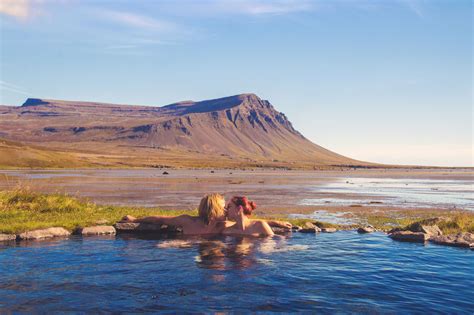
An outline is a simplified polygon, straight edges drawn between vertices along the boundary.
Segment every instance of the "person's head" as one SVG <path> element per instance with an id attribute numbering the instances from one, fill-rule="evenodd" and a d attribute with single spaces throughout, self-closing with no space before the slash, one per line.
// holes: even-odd
<path id="1" fill-rule="evenodd" d="M 224 197 L 217 193 L 213 193 L 205 196 L 201 199 L 200 204 L 198 210 L 198 214 L 202 221 L 208 224 L 213 220 L 225 220 L 225 201 Z"/>
<path id="2" fill-rule="evenodd" d="M 252 214 L 253 210 L 255 210 L 257 206 L 255 202 L 251 201 L 248 200 L 247 197 L 243 196 L 234 196 L 227 205 L 227 215 L 229 219 L 235 219 L 240 215 L 239 212 L 242 211 L 244 215 L 249 216 Z"/>

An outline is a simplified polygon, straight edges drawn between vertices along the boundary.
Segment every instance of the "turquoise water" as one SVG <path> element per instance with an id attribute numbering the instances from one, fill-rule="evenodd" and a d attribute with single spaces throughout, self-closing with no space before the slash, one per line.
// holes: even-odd
<path id="1" fill-rule="evenodd" d="M 225 311 L 252 312 L 291 312 L 420 313 L 445 313 L 472 314 L 474 307 L 474 251 L 440 246 L 395 242 L 382 233 L 363 235 L 349 231 L 332 234 L 309 235 L 297 233 L 290 236 L 255 239 L 229 237 L 169 239 L 163 238 L 141 238 L 120 235 L 115 237 L 72 237 L 68 239 L 0 244 L 0 312 L 144 312 L 202 312 Z"/>

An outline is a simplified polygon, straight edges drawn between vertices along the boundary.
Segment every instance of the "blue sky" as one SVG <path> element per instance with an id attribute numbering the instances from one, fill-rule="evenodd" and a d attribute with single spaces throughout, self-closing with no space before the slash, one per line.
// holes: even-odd
<path id="1" fill-rule="evenodd" d="M 297 129 L 314 142 L 334 151 L 357 159 L 386 163 L 428 165 L 473 166 L 472 51 L 472 2 L 462 0 L 349 1 L 275 1 L 251 0 L 229 1 L 148 1 L 0 0 L 1 36 L 0 75 L 0 104 L 19 105 L 28 97 L 96 101 L 128 104 L 163 105 L 182 100 L 202 100 L 253 91 L 287 115 Z"/>

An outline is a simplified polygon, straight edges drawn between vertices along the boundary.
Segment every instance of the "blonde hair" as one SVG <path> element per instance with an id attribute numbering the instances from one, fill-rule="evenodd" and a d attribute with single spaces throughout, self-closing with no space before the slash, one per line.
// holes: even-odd
<path id="1" fill-rule="evenodd" d="M 215 193 L 204 196 L 201 200 L 198 209 L 198 214 L 202 221 L 208 225 L 213 218 L 224 216 L 225 213 L 224 208 L 221 202 L 225 199 L 222 195 Z"/>

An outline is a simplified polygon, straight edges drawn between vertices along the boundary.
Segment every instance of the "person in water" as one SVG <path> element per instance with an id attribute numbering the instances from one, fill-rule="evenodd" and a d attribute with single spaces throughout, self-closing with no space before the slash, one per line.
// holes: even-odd
<path id="1" fill-rule="evenodd" d="M 225 199 L 219 194 L 209 194 L 201 199 L 198 209 L 198 216 L 183 215 L 177 216 L 152 216 L 140 218 L 138 219 L 128 215 L 123 218 L 120 222 L 146 223 L 163 224 L 182 228 L 183 234 L 188 235 L 220 234 L 226 226 L 225 222 L 226 218 L 225 213 Z"/>
<path id="2" fill-rule="evenodd" d="M 226 220 L 226 227 L 221 234 L 232 235 L 264 236 L 269 236 L 274 235 L 274 233 L 267 221 L 261 220 L 251 220 L 249 217 L 256 208 L 255 202 L 249 200 L 244 196 L 234 196 L 226 206 L 227 218 L 228 220 L 235 221 L 230 223 Z M 277 221 L 280 228 L 282 222 Z"/>
<path id="3" fill-rule="evenodd" d="M 171 217 L 165 216 L 151 216 L 137 219 L 128 215 L 123 218 L 120 222 L 147 223 L 164 224 L 182 228 L 183 234 L 190 235 L 219 234 L 223 233 L 225 228 L 229 228 L 226 234 L 250 235 L 249 231 L 240 230 L 242 233 L 239 233 L 238 227 L 253 227 L 255 228 L 264 224 L 271 226 L 288 229 L 292 227 L 291 223 L 282 221 L 273 221 L 251 220 L 247 217 L 243 218 L 233 211 L 231 216 L 227 216 L 227 219 L 234 220 L 238 220 L 239 222 L 226 221 L 226 210 L 232 203 L 230 203 L 226 209 L 225 198 L 219 194 L 209 194 L 202 198 L 198 210 L 198 217 L 185 215 Z M 244 212 L 250 215 L 252 210 Z M 269 235 L 264 232 L 263 235 Z M 238 223 L 235 227 L 231 227 Z"/>

